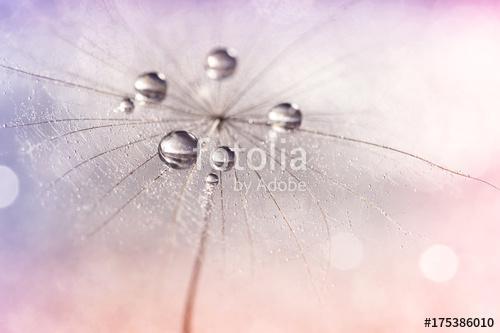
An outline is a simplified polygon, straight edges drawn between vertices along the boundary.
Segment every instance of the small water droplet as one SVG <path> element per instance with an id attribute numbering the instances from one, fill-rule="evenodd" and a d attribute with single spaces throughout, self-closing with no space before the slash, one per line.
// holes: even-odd
<path id="1" fill-rule="evenodd" d="M 281 131 L 292 130 L 297 128 L 301 126 L 302 120 L 302 114 L 299 108 L 296 104 L 286 103 L 282 103 L 275 106 L 269 111 L 268 115 L 268 119 L 272 126 L 274 130 Z"/>
<path id="2" fill-rule="evenodd" d="M 221 80 L 231 76 L 235 72 L 237 65 L 237 59 L 235 50 L 224 48 L 216 48 L 209 53 L 206 58 L 205 70 L 208 77 L 213 80 Z"/>
<path id="3" fill-rule="evenodd" d="M 230 148 L 226 146 L 221 146 L 212 152 L 211 157 L 212 167 L 217 170 L 223 171 L 227 171 L 231 169 L 234 165 L 236 156 L 234 151 Z"/>
<path id="4" fill-rule="evenodd" d="M 205 179 L 206 183 L 210 185 L 214 185 L 214 186 L 218 184 L 219 182 L 219 176 L 214 173 L 209 173 Z"/>
<path id="5" fill-rule="evenodd" d="M 133 112 L 135 107 L 133 100 L 129 98 L 123 98 L 119 105 L 115 110 L 115 112 L 122 113 L 126 113 L 128 114 Z"/>
<path id="6" fill-rule="evenodd" d="M 158 103 L 162 102 L 165 98 L 167 93 L 167 82 L 164 74 L 156 72 L 150 72 L 140 75 L 136 80 L 134 86 L 136 93 L 135 99 L 142 103 Z"/>
<path id="7" fill-rule="evenodd" d="M 197 161 L 198 139 L 192 134 L 183 130 L 171 132 L 161 139 L 158 150 L 160 158 L 170 167 L 174 169 L 186 169 L 192 166 Z"/>

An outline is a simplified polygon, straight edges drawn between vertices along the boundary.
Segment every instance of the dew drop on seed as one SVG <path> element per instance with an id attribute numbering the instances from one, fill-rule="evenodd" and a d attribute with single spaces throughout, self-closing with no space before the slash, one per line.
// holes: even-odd
<path id="1" fill-rule="evenodd" d="M 219 182 L 219 178 L 216 174 L 212 173 L 209 173 L 205 179 L 205 180 L 208 185 L 212 185 L 214 186 L 218 184 Z"/>
<path id="2" fill-rule="evenodd" d="M 171 132 L 161 139 L 158 150 L 160 159 L 173 169 L 186 169 L 192 166 L 197 161 L 198 143 L 198 139 L 192 134 L 183 130 Z"/>
<path id="3" fill-rule="evenodd" d="M 142 103 L 158 103 L 162 102 L 165 98 L 167 93 L 167 82 L 164 74 L 156 72 L 150 72 L 140 75 L 136 80 L 134 86 L 136 93 L 136 100 Z"/>
<path id="4" fill-rule="evenodd" d="M 268 115 L 268 119 L 274 130 L 281 131 L 292 130 L 297 128 L 301 126 L 302 120 L 302 114 L 299 108 L 296 104 L 282 103 L 275 106 L 269 111 Z"/>
<path id="5" fill-rule="evenodd" d="M 221 146 L 212 152 L 211 157 L 211 163 L 213 168 L 217 170 L 223 171 L 227 171 L 231 169 L 234 165 L 236 156 L 234 151 L 230 148 L 226 146 Z"/>
<path id="6" fill-rule="evenodd" d="M 123 98 L 119 105 L 115 110 L 115 112 L 120 113 L 125 113 L 129 114 L 133 112 L 135 107 L 133 100 L 129 98 Z"/>
<path id="7" fill-rule="evenodd" d="M 231 76 L 235 72 L 237 65 L 237 60 L 235 51 L 231 49 L 223 48 L 216 48 L 211 51 L 207 56 L 205 66 L 206 73 L 209 78 L 213 80 L 221 80 Z"/>

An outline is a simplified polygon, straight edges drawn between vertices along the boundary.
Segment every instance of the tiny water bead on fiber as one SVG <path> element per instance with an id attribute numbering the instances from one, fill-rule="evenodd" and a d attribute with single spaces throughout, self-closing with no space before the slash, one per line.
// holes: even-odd
<path id="1" fill-rule="evenodd" d="M 192 133 L 182 130 L 180 130 L 171 132 L 161 139 L 158 150 L 160 158 L 163 161 L 170 167 L 174 169 L 186 169 L 192 166 L 197 161 L 198 147 L 198 139 Z"/>
<path id="2" fill-rule="evenodd" d="M 234 151 L 230 148 L 226 146 L 221 146 L 212 152 L 211 157 L 211 163 L 213 168 L 220 171 L 226 171 L 230 170 L 234 166 L 236 157 Z"/>
<path id="3" fill-rule="evenodd" d="M 129 114 L 133 112 L 135 107 L 133 100 L 129 98 L 124 98 L 115 110 L 115 112 L 120 113 L 124 113 Z"/>
<path id="4" fill-rule="evenodd" d="M 209 78 L 213 80 L 221 80 L 230 77 L 235 71 L 237 66 L 237 62 L 236 53 L 234 50 L 225 48 L 215 48 L 207 55 L 205 67 L 206 73 Z"/>
<path id="5" fill-rule="evenodd" d="M 140 75 L 136 80 L 134 86 L 136 93 L 135 99 L 142 103 L 158 103 L 162 102 L 165 98 L 167 94 L 167 83 L 165 75 L 161 73 L 155 72 L 151 72 Z"/>
<path id="6" fill-rule="evenodd" d="M 205 179 L 205 181 L 208 185 L 212 185 L 214 186 L 218 184 L 219 182 L 219 177 L 214 173 L 209 173 Z"/>
<path id="7" fill-rule="evenodd" d="M 292 130 L 300 127 L 302 120 L 302 113 L 299 108 L 298 105 L 289 103 L 282 103 L 275 106 L 269 111 L 268 115 L 268 119 L 271 125 L 275 130 L 280 131 Z"/>

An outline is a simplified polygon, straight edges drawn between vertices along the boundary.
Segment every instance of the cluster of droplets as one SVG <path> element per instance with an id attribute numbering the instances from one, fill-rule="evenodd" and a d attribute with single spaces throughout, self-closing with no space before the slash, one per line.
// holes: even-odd
<path id="1" fill-rule="evenodd" d="M 167 97 L 168 83 L 165 75 L 160 72 L 146 72 L 137 77 L 134 84 L 135 94 L 134 99 L 127 97 L 123 98 L 116 110 L 117 112 L 130 113 L 134 111 L 136 103 L 143 104 L 159 104 Z M 205 69 L 207 77 L 213 80 L 220 80 L 225 79 L 233 75 L 237 67 L 237 59 L 235 50 L 224 48 L 215 48 L 206 56 Z"/>
<path id="2" fill-rule="evenodd" d="M 139 75 L 134 84 L 135 92 L 135 96 L 134 100 L 129 97 L 124 97 L 118 106 L 114 111 L 121 113 L 129 114 L 134 111 L 136 102 L 143 105 L 148 103 L 155 104 L 161 103 L 167 97 L 167 88 L 168 86 L 166 78 L 164 74 L 157 72 L 150 72 Z"/>
<path id="3" fill-rule="evenodd" d="M 168 166 L 174 169 L 187 169 L 193 166 L 197 161 L 199 149 L 198 144 L 200 140 L 192 133 L 185 130 L 174 130 L 163 137 L 160 141 L 158 148 L 159 158 Z M 137 77 L 134 84 L 135 94 L 134 98 L 124 97 L 116 109 L 119 113 L 131 114 L 135 109 L 135 105 L 160 104 L 167 98 L 168 85 L 166 76 L 160 72 L 146 72 Z M 218 47 L 211 50 L 206 57 L 204 67 L 206 75 L 209 79 L 219 81 L 229 78 L 235 73 L 238 63 L 236 52 L 229 48 Z M 273 107 L 268 113 L 268 125 L 274 130 L 280 132 L 297 129 L 302 124 L 302 114 L 297 104 L 282 103 Z M 227 171 L 232 169 L 235 163 L 236 157 L 234 150 L 227 146 L 220 146 L 214 150 L 210 156 L 211 168 L 217 171 Z M 220 178 L 214 173 L 210 173 L 206 178 L 206 183 L 214 186 L 218 184 Z"/>

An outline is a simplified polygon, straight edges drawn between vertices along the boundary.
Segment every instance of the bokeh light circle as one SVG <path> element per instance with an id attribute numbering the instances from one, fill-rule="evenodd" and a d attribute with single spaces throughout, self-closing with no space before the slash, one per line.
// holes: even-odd
<path id="1" fill-rule="evenodd" d="M 435 282 L 445 282 L 451 280 L 455 275 L 458 269 L 459 260 L 455 252 L 448 246 L 440 244 L 434 244 L 428 248 L 421 254 L 419 263 L 420 269 L 424 277 Z"/>
<path id="2" fill-rule="evenodd" d="M 0 164 L 0 209 L 5 208 L 11 205 L 16 199 L 19 193 L 19 182 L 18 178 L 16 174 L 13 170 L 6 166 Z"/>
<path id="3" fill-rule="evenodd" d="M 332 264 L 336 269 L 344 271 L 349 270 L 355 269 L 361 264 L 364 255 L 363 244 L 354 234 L 345 232 L 334 234 L 331 240 L 332 248 Z"/>

